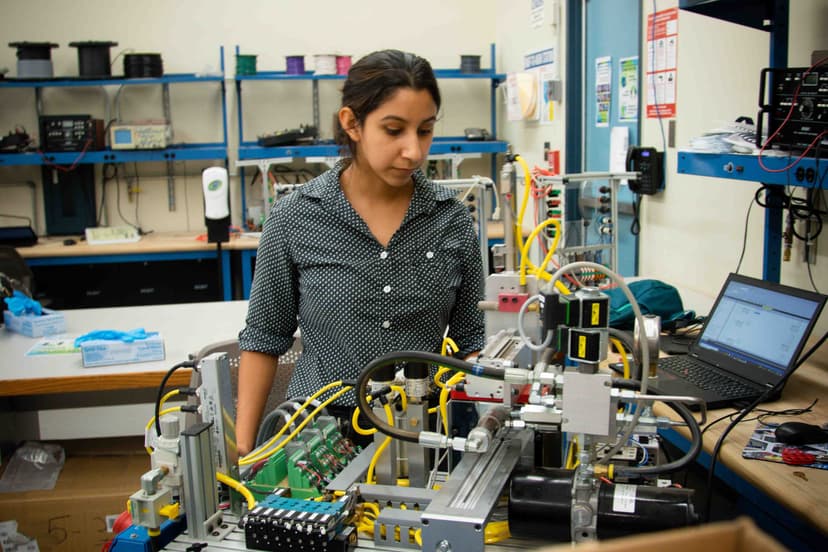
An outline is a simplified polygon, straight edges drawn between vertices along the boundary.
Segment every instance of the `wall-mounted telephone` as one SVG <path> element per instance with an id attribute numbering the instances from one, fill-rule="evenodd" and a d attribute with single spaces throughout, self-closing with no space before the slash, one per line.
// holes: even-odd
<path id="1" fill-rule="evenodd" d="M 640 173 L 640 177 L 636 180 L 630 180 L 628 184 L 631 191 L 638 194 L 654 194 L 663 189 L 664 185 L 663 174 L 663 153 L 651 147 L 645 147 L 631 146 L 628 150 L 626 161 L 626 170 Z"/>

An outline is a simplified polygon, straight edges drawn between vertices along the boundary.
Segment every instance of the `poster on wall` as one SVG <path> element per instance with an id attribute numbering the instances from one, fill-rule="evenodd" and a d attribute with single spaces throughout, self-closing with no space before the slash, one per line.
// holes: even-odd
<path id="1" fill-rule="evenodd" d="M 639 60 L 636 55 L 635 57 L 621 58 L 619 61 L 619 87 L 618 85 L 619 97 L 618 103 L 619 109 L 618 120 L 621 122 L 636 122 L 638 119 L 638 104 L 639 100 L 638 81 L 638 66 Z"/>
<path id="2" fill-rule="evenodd" d="M 529 52 L 524 55 L 524 72 L 534 75 L 537 88 L 536 96 L 538 101 L 538 108 L 533 117 L 527 117 L 543 123 L 553 123 L 555 116 L 555 103 L 561 100 L 561 89 L 555 48 L 552 47 Z"/>
<path id="3" fill-rule="evenodd" d="M 647 118 L 674 118 L 676 114 L 677 43 L 678 33 L 678 7 L 665 10 L 656 12 L 648 16 L 647 30 L 647 44 L 648 58 L 646 83 L 647 87 Z"/>
<path id="4" fill-rule="evenodd" d="M 544 0 L 530 0 L 530 8 L 529 19 L 531 28 L 539 28 L 543 26 L 544 20 L 545 3 Z"/>
<path id="5" fill-rule="evenodd" d="M 595 90 L 596 106 L 595 127 L 605 127 L 609 126 L 609 119 L 611 103 L 611 81 L 612 76 L 611 57 L 600 57 L 595 59 Z"/>

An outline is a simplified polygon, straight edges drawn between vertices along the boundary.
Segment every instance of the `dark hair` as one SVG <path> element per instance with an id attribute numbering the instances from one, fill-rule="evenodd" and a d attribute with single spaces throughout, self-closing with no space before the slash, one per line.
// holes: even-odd
<path id="1" fill-rule="evenodd" d="M 410 88 L 416 91 L 425 90 L 429 92 L 439 111 L 441 99 L 436 78 L 430 64 L 426 59 L 410 53 L 390 49 L 369 53 L 351 66 L 342 91 L 342 107 L 347 107 L 352 110 L 359 124 L 364 123 L 366 117 L 381 105 L 400 88 Z M 334 120 L 334 138 L 336 143 L 347 149 L 352 157 L 356 157 L 356 145 L 342 127 L 336 114 Z"/>

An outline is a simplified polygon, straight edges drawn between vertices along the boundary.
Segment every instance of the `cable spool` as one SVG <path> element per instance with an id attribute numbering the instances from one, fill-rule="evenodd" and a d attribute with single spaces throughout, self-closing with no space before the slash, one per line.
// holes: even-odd
<path id="1" fill-rule="evenodd" d="M 350 69 L 351 65 L 351 56 L 345 55 L 337 55 L 336 58 L 336 71 L 338 75 L 347 75 Z"/>
<path id="2" fill-rule="evenodd" d="M 336 57 L 335 55 L 315 55 L 314 58 L 315 70 L 315 74 L 320 75 L 332 75 L 337 74 Z"/>
<path id="3" fill-rule="evenodd" d="M 24 79 L 47 78 L 53 78 L 53 67 L 51 59 L 51 49 L 58 47 L 58 44 L 47 42 L 13 42 L 8 44 L 9 46 L 17 49 L 17 78 Z"/>
<path id="4" fill-rule="evenodd" d="M 89 78 L 111 77 L 110 48 L 119 44 L 117 42 L 105 41 L 86 41 L 84 42 L 70 42 L 69 46 L 78 48 L 79 76 Z"/>
<path id="5" fill-rule="evenodd" d="M 123 64 L 123 70 L 125 78 L 155 78 L 163 76 L 163 62 L 160 54 L 156 53 L 132 53 L 124 55 Z"/>
<path id="6" fill-rule="evenodd" d="M 236 75 L 255 75 L 257 72 L 256 60 L 257 62 L 257 55 L 250 55 L 236 54 Z"/>
<path id="7" fill-rule="evenodd" d="M 476 73 L 480 72 L 480 62 L 481 56 L 477 55 L 461 55 L 461 62 L 460 71 L 463 73 Z"/>
<path id="8" fill-rule="evenodd" d="M 304 56 L 298 55 L 296 56 L 286 56 L 286 73 L 292 75 L 299 75 L 304 74 L 305 70 L 304 60 Z"/>

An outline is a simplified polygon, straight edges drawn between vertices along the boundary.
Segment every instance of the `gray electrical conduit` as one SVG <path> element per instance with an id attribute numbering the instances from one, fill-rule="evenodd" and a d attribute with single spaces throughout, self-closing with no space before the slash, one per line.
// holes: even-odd
<path id="1" fill-rule="evenodd" d="M 277 431 L 275 427 L 279 417 L 284 417 L 286 423 L 297 412 L 301 412 L 299 416 L 291 425 L 291 429 L 294 429 L 307 418 L 310 412 L 321 404 L 317 399 L 312 400 L 305 409 L 301 411 L 301 406 L 307 399 L 307 397 L 298 397 L 293 399 L 289 399 L 283 402 L 270 412 L 265 417 L 260 424 L 256 439 L 256 447 L 259 447 L 269 440 L 272 436 Z M 328 415 L 327 409 L 323 409 L 319 415 Z"/>
<path id="2" fill-rule="evenodd" d="M 259 447 L 272 437 L 278 429 L 277 430 L 278 422 L 281 420 L 283 424 L 287 424 L 291 416 L 288 412 L 280 408 L 275 408 L 267 414 L 260 424 L 256 440 L 255 446 Z"/>

